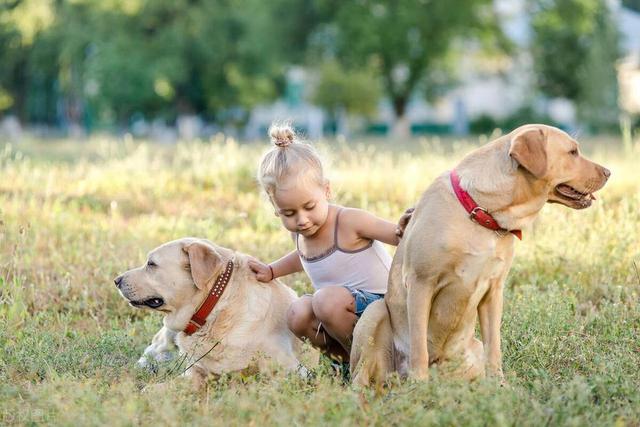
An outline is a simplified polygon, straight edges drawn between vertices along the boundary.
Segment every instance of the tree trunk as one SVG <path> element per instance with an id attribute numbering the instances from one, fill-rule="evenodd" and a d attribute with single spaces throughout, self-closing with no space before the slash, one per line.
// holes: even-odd
<path id="1" fill-rule="evenodd" d="M 407 97 L 403 96 L 396 96 L 393 100 L 393 104 L 395 116 L 394 121 L 391 128 L 391 136 L 396 139 L 408 139 L 411 135 L 410 124 L 408 119 L 406 116 L 406 111 Z"/>

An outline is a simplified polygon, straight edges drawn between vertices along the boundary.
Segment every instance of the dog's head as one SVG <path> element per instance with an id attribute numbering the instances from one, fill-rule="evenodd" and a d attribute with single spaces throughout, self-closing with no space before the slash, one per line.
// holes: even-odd
<path id="1" fill-rule="evenodd" d="M 116 286 L 123 297 L 134 307 L 152 309 L 167 313 L 175 312 L 186 304 L 193 303 L 195 299 L 200 299 L 203 292 L 210 288 L 212 283 L 222 271 L 224 264 L 230 257 L 229 250 L 215 246 L 206 240 L 191 238 L 186 238 L 165 243 L 150 252 L 144 265 L 128 271 L 117 277 L 114 281 Z"/>
<path id="2" fill-rule="evenodd" d="M 509 156 L 516 161 L 524 173 L 534 180 L 543 181 L 547 184 L 548 192 L 547 203 L 559 203 L 575 209 L 581 209 L 589 207 L 595 199 L 593 193 L 604 186 L 610 175 L 610 171 L 606 168 L 591 161 L 582 156 L 578 143 L 566 133 L 554 127 L 542 125 L 527 125 L 515 130 L 512 134 Z"/>

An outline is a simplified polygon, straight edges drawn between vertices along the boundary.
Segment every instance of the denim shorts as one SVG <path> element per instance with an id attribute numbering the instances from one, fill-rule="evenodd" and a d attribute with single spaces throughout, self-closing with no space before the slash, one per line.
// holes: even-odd
<path id="1" fill-rule="evenodd" d="M 379 299 L 384 298 L 385 294 L 381 294 L 369 292 L 363 290 L 351 289 L 345 286 L 344 288 L 348 290 L 354 298 L 355 314 L 360 317 L 368 305 L 375 301 Z M 303 296 L 313 297 L 313 294 L 304 294 Z"/>
<path id="2" fill-rule="evenodd" d="M 368 305 L 375 301 L 379 299 L 384 298 L 385 294 L 379 294 L 361 290 L 345 288 L 351 293 L 355 300 L 355 314 L 360 317 Z"/>

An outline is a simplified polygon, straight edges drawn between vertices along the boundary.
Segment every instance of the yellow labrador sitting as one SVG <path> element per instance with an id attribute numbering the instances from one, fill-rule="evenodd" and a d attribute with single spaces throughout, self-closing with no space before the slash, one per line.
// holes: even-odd
<path id="1" fill-rule="evenodd" d="M 591 205 L 594 192 L 603 187 L 611 172 L 581 156 L 577 142 L 561 130 L 543 125 L 526 125 L 474 151 L 464 158 L 452 173 L 442 174 L 422 195 L 393 259 L 386 297 L 368 306 L 355 328 L 351 357 L 352 376 L 357 384 L 368 385 L 372 380 L 380 384 L 391 371 L 421 379 L 427 379 L 429 365 L 436 365 L 443 374 L 471 379 L 488 374 L 502 377 L 501 344 L 500 330 L 503 300 L 503 284 L 513 260 L 515 235 L 531 224 L 546 203 L 559 203 L 575 209 L 582 209 Z M 462 202 L 464 192 L 478 206 L 472 215 Z M 482 342 L 475 338 L 475 325 L 479 317 Z M 499 230 L 488 227 L 493 220 Z"/>
<path id="2" fill-rule="evenodd" d="M 164 244 L 150 252 L 144 266 L 128 271 L 115 279 L 115 284 L 124 298 L 134 307 L 150 309 L 164 313 L 164 326 L 156 335 L 139 363 L 144 364 L 147 357 L 163 360 L 168 359 L 175 340 L 180 352 L 186 356 L 185 367 L 195 363 L 186 373 L 198 383 L 209 374 L 219 374 L 246 369 L 272 370 L 274 363 L 288 370 L 296 370 L 299 365 L 298 359 L 301 342 L 287 329 L 286 314 L 289 306 L 297 297 L 294 291 L 278 281 L 263 283 L 257 281 L 247 265 L 249 256 L 221 247 L 203 239 L 185 238 Z M 206 300 L 211 301 L 210 293 L 217 302 L 209 314 L 204 315 L 202 320 L 194 323 L 192 318 Z"/>

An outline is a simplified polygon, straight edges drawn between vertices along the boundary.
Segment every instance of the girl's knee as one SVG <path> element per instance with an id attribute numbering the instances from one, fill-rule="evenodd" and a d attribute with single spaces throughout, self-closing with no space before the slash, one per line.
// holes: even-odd
<path id="1" fill-rule="evenodd" d="M 322 322 L 326 323 L 330 322 L 348 311 L 353 312 L 354 299 L 349 290 L 343 287 L 334 287 L 324 288 L 315 292 L 311 301 L 314 315 Z"/>
<path id="2" fill-rule="evenodd" d="M 290 305 L 287 314 L 287 326 L 296 336 L 300 337 L 305 335 L 314 321 L 314 316 L 311 303 L 311 297 L 307 296 L 304 296 Z"/>

